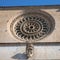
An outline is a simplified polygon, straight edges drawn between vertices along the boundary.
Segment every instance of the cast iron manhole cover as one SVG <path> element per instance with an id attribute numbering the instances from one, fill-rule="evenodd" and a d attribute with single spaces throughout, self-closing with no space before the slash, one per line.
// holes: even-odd
<path id="1" fill-rule="evenodd" d="M 12 21 L 11 26 L 11 31 L 14 36 L 18 39 L 21 40 L 19 39 L 24 40 L 40 40 L 45 37 L 53 31 L 54 27 L 54 22 L 53 18 L 49 15 L 47 15 L 44 13 L 45 14 L 41 13 L 35 13 L 37 12 L 33 13 L 27 13 L 17 17 L 17 18 Z"/>

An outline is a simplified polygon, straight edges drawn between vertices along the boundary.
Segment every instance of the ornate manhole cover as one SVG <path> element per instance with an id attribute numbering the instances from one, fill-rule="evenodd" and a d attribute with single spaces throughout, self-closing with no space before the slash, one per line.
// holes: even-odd
<path id="1" fill-rule="evenodd" d="M 12 27 L 10 29 L 12 33 L 16 38 L 20 40 L 20 39 L 23 40 L 40 40 L 45 37 L 53 31 L 54 27 L 54 22 L 53 18 L 49 15 L 44 13 L 45 14 L 41 13 L 27 13 L 22 15 L 17 17 L 17 18 L 13 20 L 10 27 Z"/>

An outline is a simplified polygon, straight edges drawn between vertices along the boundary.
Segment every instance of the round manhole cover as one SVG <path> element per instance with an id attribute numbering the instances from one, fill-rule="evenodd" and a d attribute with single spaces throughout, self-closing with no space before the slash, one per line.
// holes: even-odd
<path id="1" fill-rule="evenodd" d="M 42 13 L 43 12 L 39 13 L 34 12 L 36 13 L 27 13 L 17 17 L 11 22 L 10 26 L 10 30 L 13 35 L 19 40 L 21 39 L 22 40 L 40 40 L 45 37 L 53 31 L 54 27 L 54 23 L 55 23 L 53 18 L 48 14 L 44 12 Z"/>

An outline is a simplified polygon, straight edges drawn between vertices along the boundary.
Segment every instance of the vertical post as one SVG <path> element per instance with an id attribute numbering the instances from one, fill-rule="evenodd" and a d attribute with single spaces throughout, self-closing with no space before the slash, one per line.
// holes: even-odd
<path id="1" fill-rule="evenodd" d="M 29 58 L 33 56 L 33 53 L 34 47 L 32 43 L 26 43 L 26 52 L 27 58 Z"/>

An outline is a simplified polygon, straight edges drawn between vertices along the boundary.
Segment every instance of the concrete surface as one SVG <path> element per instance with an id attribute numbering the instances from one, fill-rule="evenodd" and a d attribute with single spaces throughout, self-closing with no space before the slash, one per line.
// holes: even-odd
<path id="1" fill-rule="evenodd" d="M 9 25 L 11 21 L 12 20 L 23 13 L 24 13 L 24 8 L 23 11 L 22 8 L 15 10 L 9 10 L 11 9 L 7 10 L 2 10 L 4 9 L 0 10 L 0 43 L 15 43 L 19 42 L 23 43 L 25 41 L 18 40 L 14 37 L 12 35 L 9 31 L 10 27 L 9 29 Z M 60 27 L 59 29 L 60 25 L 60 12 L 58 8 L 56 9 L 57 8 L 50 9 L 46 8 L 48 9 L 41 9 L 43 8 L 39 9 L 39 7 L 37 7 L 37 10 L 42 10 L 49 13 L 55 20 L 55 29 L 54 30 L 50 35 L 43 39 L 36 42 L 60 42 Z M 29 7 L 31 8 L 26 8 L 28 12 L 28 9 L 33 9 L 33 7 Z M 21 9 L 21 10 L 20 11 L 20 9 Z"/>
<path id="2" fill-rule="evenodd" d="M 24 44 L 23 46 L 21 45 L 22 46 L 18 45 L 14 45 L 16 46 L 10 45 L 9 47 L 9 43 L 13 43 L 11 44 L 16 43 L 17 43 L 17 44 L 22 42 L 18 40 L 17 40 L 13 37 L 12 37 L 8 31 L 8 29 L 6 28 L 10 28 L 6 26 L 10 25 L 8 24 L 10 20 L 12 20 L 17 16 L 23 13 L 23 11 L 19 9 L 13 10 L 15 9 L 12 10 L 8 8 L 8 10 L 5 10 L 0 8 L 0 59 L 1 60 L 26 60 L 28 59 L 26 59 L 25 48 Z M 53 60 L 60 60 L 60 45 L 42 45 L 44 46 L 38 45 L 40 46 L 34 46 L 34 53 L 33 57 L 32 57 L 29 59 L 28 60 L 51 60 L 55 59 Z M 40 41 L 37 41 L 42 44 L 43 41 L 44 43 L 47 42 L 52 42 L 50 43 L 54 44 L 54 42 L 60 42 L 60 8 L 54 8 L 50 9 L 46 8 L 48 9 L 40 9 L 47 12 L 52 15 L 55 20 L 55 28 L 51 35 L 49 35 L 49 36 L 45 38 Z M 6 45 L 1 46 L 1 44 L 8 44 Z M 37 7 L 35 8 L 40 10 L 39 7 Z M 29 8 L 32 9 L 32 7 Z"/>
<path id="3" fill-rule="evenodd" d="M 29 59 L 34 60 L 54 60 L 52 59 L 57 60 L 59 59 L 60 60 L 60 46 L 34 46 L 34 53 L 33 57 L 29 58 L 28 60 L 31 60 Z M 0 60 L 27 60 L 26 58 L 25 51 L 25 46 L 8 46 L 10 47 L 5 46 L 1 47 L 0 45 Z"/>

